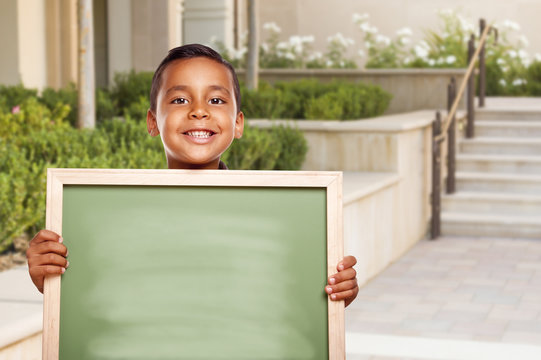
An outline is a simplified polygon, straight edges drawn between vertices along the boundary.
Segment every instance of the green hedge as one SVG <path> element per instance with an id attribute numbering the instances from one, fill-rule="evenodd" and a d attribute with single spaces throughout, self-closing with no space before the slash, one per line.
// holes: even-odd
<path id="1" fill-rule="evenodd" d="M 355 83 L 335 80 L 329 83 L 323 83 L 315 79 L 304 79 L 299 81 L 285 82 L 277 82 L 274 86 L 262 81 L 257 91 L 251 91 L 241 87 L 243 111 L 248 118 L 289 119 L 343 120 L 349 120 L 373 117 L 380 115 L 388 108 L 392 96 L 377 86 L 363 83 Z"/>
<path id="2" fill-rule="evenodd" d="M 13 238 L 25 232 L 33 233 L 44 226 L 44 216 L 46 181 L 46 168 L 51 167 L 90 168 L 136 168 L 145 169 L 166 168 L 166 162 L 160 138 L 147 135 L 146 122 L 128 117 L 124 120 L 110 120 L 101 122 L 95 130 L 78 130 L 71 126 L 69 117 L 72 112 L 70 106 L 56 101 L 52 110 L 35 97 L 31 96 L 19 104 L 20 87 L 11 90 L 12 98 L 0 98 L 0 150 L 0 220 L 0 253 L 10 246 Z M 246 126 L 243 138 L 235 140 L 223 158 L 230 169 L 263 169 L 296 170 L 302 165 L 307 149 L 306 142 L 301 132 L 291 128 L 277 127 L 267 130 L 252 128 Z M 9 104 L 17 103 L 20 107 L 19 113 L 12 113 Z"/>

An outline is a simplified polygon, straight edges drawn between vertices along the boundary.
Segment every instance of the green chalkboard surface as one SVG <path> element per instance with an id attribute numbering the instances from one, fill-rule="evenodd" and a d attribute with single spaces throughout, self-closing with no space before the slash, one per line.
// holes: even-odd
<path id="1" fill-rule="evenodd" d="M 326 189 L 318 187 L 133 186 L 121 185 L 64 185 L 62 205 L 62 234 L 69 251 L 70 265 L 61 282 L 59 359 L 329 359 L 327 298 L 324 292 L 327 275 L 327 218 Z"/>

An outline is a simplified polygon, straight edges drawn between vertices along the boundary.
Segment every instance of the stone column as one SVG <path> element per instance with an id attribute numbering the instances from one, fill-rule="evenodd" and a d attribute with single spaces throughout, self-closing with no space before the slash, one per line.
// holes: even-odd
<path id="1" fill-rule="evenodd" d="M 210 44 L 212 38 L 224 44 L 227 48 L 232 48 L 234 43 L 233 35 L 234 23 L 234 5 L 233 0 L 184 0 L 183 35 L 183 43 L 197 43 Z"/>
<path id="2" fill-rule="evenodd" d="M 115 0 L 113 1 L 107 1 L 107 9 L 108 17 L 107 21 L 108 31 L 108 66 L 109 72 L 108 74 L 109 84 L 112 84 L 115 73 L 122 72 L 129 72 L 132 68 L 132 33 L 131 0 Z"/>

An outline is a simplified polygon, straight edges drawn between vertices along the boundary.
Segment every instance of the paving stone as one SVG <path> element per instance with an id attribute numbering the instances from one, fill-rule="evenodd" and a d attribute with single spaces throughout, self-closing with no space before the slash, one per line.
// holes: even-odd
<path id="1" fill-rule="evenodd" d="M 520 296 L 512 295 L 505 295 L 501 293 L 481 293 L 474 295 L 473 299 L 474 303 L 495 304 L 493 305 L 502 304 L 513 305 L 518 304 L 520 300 Z"/>
<path id="2" fill-rule="evenodd" d="M 373 280 L 360 291 L 358 299 L 347 311 L 347 330 L 356 329 L 361 332 L 385 335 L 511 343 L 541 345 L 541 242 L 512 239 L 495 239 L 443 237 L 436 241 L 422 241 L 400 260 L 399 266 L 394 265 Z"/>
<path id="3" fill-rule="evenodd" d="M 434 319 L 437 320 L 449 321 L 453 323 L 457 321 L 479 321 L 484 320 L 488 317 L 486 313 L 473 312 L 457 311 L 441 311 L 434 315 Z"/>
<path id="4" fill-rule="evenodd" d="M 452 325 L 452 321 L 442 320 L 423 320 L 411 319 L 407 319 L 402 322 L 401 327 L 405 329 L 413 330 L 421 332 L 444 331 L 450 329 Z"/>
<path id="5" fill-rule="evenodd" d="M 510 331 L 505 333 L 502 337 L 502 342 L 511 343 L 516 343 L 538 345 L 541 343 L 541 333 L 521 332 L 512 332 Z"/>
<path id="6" fill-rule="evenodd" d="M 514 306 L 500 305 L 495 305 L 488 315 L 488 319 L 503 320 L 509 320 L 507 321 L 515 320 L 519 321 L 522 320 L 526 320 L 535 319 L 540 311 L 528 309 L 518 309 Z"/>
<path id="7" fill-rule="evenodd" d="M 474 336 L 491 336 L 501 338 L 506 329 L 508 322 L 499 320 L 485 320 L 483 321 L 458 321 L 451 327 L 451 332 L 471 334 Z"/>

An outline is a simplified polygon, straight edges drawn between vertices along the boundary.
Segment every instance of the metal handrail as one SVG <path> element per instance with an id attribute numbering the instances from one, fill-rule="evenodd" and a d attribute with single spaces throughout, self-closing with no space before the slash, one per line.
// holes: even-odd
<path id="1" fill-rule="evenodd" d="M 464 93 L 468 81 L 473 72 L 477 59 L 485 43 L 489 33 L 492 28 L 491 26 L 487 26 L 484 30 L 480 37 L 479 44 L 473 55 L 471 59 L 465 76 L 461 84 L 453 104 L 449 112 L 446 117 L 442 127 L 442 132 L 435 139 L 436 142 L 440 142 L 444 140 L 447 136 L 447 132 L 452 120 L 456 113 L 460 100 Z"/>

